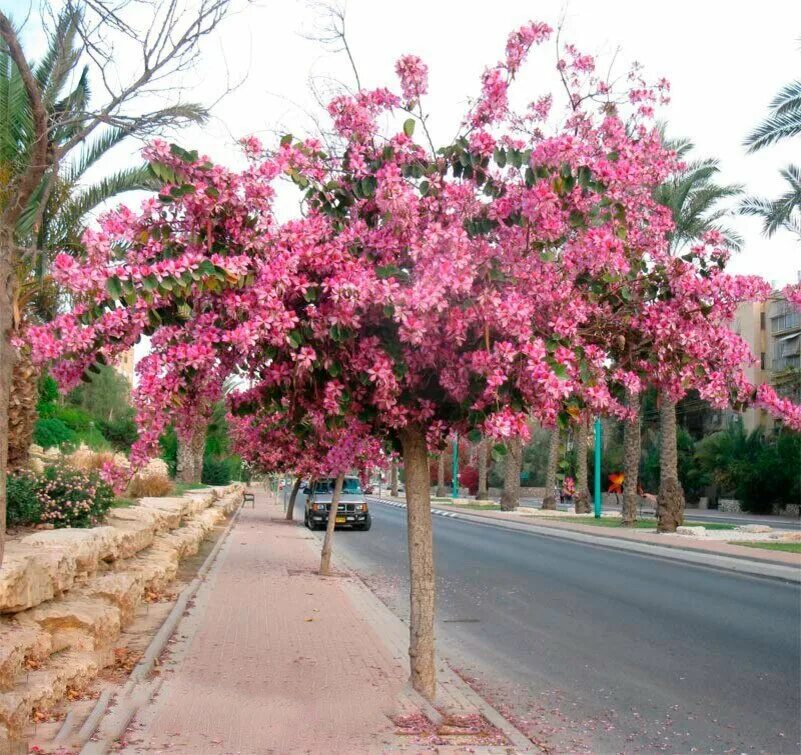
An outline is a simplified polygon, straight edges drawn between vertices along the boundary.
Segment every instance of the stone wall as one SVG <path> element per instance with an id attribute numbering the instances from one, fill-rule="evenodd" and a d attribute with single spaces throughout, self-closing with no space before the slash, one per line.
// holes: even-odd
<path id="1" fill-rule="evenodd" d="M 242 502 L 244 485 L 235 485 L 199 490 L 177 498 L 143 498 L 134 506 L 109 510 L 103 526 L 93 528 L 44 530 L 7 543 L 0 573 L 0 740 L 17 737 L 34 711 L 46 712 L 70 690 L 84 688 L 103 667 L 112 663 L 114 643 L 147 594 L 160 593 L 175 577 L 180 559 L 196 553 L 204 537 Z"/>

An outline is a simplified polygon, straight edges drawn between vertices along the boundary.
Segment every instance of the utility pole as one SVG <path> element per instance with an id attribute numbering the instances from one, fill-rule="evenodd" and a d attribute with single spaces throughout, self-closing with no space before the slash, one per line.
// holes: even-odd
<path id="1" fill-rule="evenodd" d="M 454 499 L 458 498 L 459 484 L 458 478 L 459 474 L 459 455 L 458 434 L 454 434 L 453 444 L 452 465 L 452 496 Z"/>

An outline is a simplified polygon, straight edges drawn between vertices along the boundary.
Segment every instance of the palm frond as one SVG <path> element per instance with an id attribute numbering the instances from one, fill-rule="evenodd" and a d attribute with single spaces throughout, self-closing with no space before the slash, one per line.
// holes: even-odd
<path id="1" fill-rule="evenodd" d="M 773 113 L 748 136 L 745 142 L 749 152 L 754 152 L 782 139 L 801 134 L 801 104 L 793 106 L 788 106 L 780 112 Z"/>
<path id="2" fill-rule="evenodd" d="M 121 128 L 110 128 L 105 130 L 88 143 L 83 144 L 80 154 L 77 159 L 65 168 L 64 180 L 70 183 L 75 183 L 83 176 L 85 172 L 113 148 L 124 140 L 129 134 Z"/>
<path id="3" fill-rule="evenodd" d="M 132 168 L 126 169 L 105 177 L 91 186 L 85 188 L 70 198 L 59 214 L 58 222 L 61 227 L 76 237 L 80 234 L 85 216 L 105 202 L 126 192 L 138 190 L 157 190 L 160 184 L 145 164 Z"/>
<path id="4" fill-rule="evenodd" d="M 770 104 L 770 109 L 777 113 L 782 113 L 790 109 L 801 107 L 801 79 L 787 85 L 777 94 Z"/>

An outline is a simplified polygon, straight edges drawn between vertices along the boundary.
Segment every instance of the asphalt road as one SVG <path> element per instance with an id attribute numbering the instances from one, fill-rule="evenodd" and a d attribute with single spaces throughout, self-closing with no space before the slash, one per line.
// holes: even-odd
<path id="1" fill-rule="evenodd" d="M 512 712 L 531 736 L 561 752 L 801 752 L 801 590 L 799 586 L 545 536 L 434 516 L 438 593 L 438 642 L 442 653 L 498 706 Z M 408 598 L 405 509 L 372 503 L 373 527 L 370 532 L 337 531 L 335 546 L 395 612 L 406 619 Z"/>

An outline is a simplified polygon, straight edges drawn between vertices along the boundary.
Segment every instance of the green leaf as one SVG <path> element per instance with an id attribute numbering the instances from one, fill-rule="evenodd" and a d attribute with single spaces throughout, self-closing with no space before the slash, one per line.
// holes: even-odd
<path id="1" fill-rule="evenodd" d="M 328 373 L 334 378 L 338 377 L 341 373 L 341 368 L 339 364 L 334 363 L 330 365 L 327 369 Z"/>
<path id="2" fill-rule="evenodd" d="M 377 187 L 377 180 L 372 176 L 367 176 L 361 179 L 360 186 L 361 190 L 364 196 L 369 198 L 373 196 Z"/>
<path id="3" fill-rule="evenodd" d="M 302 336 L 300 332 L 296 330 L 292 330 L 287 337 L 288 343 L 295 349 L 299 348 L 302 342 Z"/>
<path id="4" fill-rule="evenodd" d="M 401 271 L 397 266 L 393 265 L 388 265 L 379 267 L 376 270 L 377 277 L 380 279 L 386 279 L 399 276 Z"/>
<path id="5" fill-rule="evenodd" d="M 427 196 L 430 189 L 430 185 L 429 181 L 425 180 L 420 183 L 419 188 L 421 196 Z"/>
<path id="6" fill-rule="evenodd" d="M 403 127 L 403 131 L 406 136 L 410 138 L 413 134 L 415 129 L 415 121 L 413 118 L 409 118 L 404 122 Z"/>
<path id="7" fill-rule="evenodd" d="M 504 168 L 507 163 L 507 155 L 505 150 L 497 147 L 494 151 L 493 157 L 496 163 L 500 168 Z"/>
<path id="8" fill-rule="evenodd" d="M 114 276 L 107 280 L 106 285 L 107 290 L 112 299 L 117 300 L 121 300 L 123 291 L 121 282 L 119 278 Z"/>
<path id="9" fill-rule="evenodd" d="M 473 429 L 467 434 L 468 440 L 472 443 L 479 443 L 482 439 L 483 435 L 479 429 Z"/>
<path id="10" fill-rule="evenodd" d="M 146 291 L 151 292 L 158 288 L 158 280 L 155 275 L 151 274 L 143 279 L 143 286 Z"/>
<path id="11" fill-rule="evenodd" d="M 290 133 L 289 133 L 285 135 L 280 139 L 280 145 L 283 146 L 289 145 L 292 141 L 294 136 Z"/>

